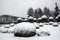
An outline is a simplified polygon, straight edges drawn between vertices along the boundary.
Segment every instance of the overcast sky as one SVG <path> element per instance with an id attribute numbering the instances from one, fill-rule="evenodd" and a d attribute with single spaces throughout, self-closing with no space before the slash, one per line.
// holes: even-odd
<path id="1" fill-rule="evenodd" d="M 31 6 L 35 11 L 35 9 L 40 8 L 43 10 L 43 9 L 45 6 L 49 8 L 50 10 L 54 10 L 55 6 L 55 3 L 56 1 L 59 7 L 60 10 L 60 0 L 0 0 L 0 15 L 5 14 L 14 15 L 15 16 L 26 17 L 27 11 Z"/>

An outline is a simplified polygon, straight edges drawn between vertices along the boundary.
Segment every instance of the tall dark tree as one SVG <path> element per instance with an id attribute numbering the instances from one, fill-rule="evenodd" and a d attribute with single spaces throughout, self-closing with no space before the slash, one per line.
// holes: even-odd
<path id="1" fill-rule="evenodd" d="M 36 10 L 35 8 L 35 16 L 34 14 L 35 18 L 38 18 L 37 8 Z"/>
<path id="2" fill-rule="evenodd" d="M 51 16 L 49 8 L 45 7 L 44 10 L 44 14 L 48 16 L 48 17 Z"/>
<path id="3" fill-rule="evenodd" d="M 59 9 L 57 5 L 57 3 L 55 3 L 56 7 L 55 8 L 55 14 L 54 12 L 55 17 L 59 15 L 58 10 L 59 12 Z"/>
<path id="4" fill-rule="evenodd" d="M 41 9 L 39 8 L 35 10 L 35 16 L 37 19 L 42 16 L 42 12 L 43 13 Z"/>
<path id="5" fill-rule="evenodd" d="M 33 17 L 34 13 L 33 8 L 30 7 L 28 10 L 28 14 L 27 12 L 28 17 L 31 16 Z"/>
<path id="6" fill-rule="evenodd" d="M 37 8 L 38 17 L 40 17 L 44 14 L 41 13 L 43 13 L 40 7 L 38 10 Z"/>

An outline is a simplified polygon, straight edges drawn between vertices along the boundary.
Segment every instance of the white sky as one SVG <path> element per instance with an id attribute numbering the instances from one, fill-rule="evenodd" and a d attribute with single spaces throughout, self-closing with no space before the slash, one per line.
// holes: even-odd
<path id="1" fill-rule="evenodd" d="M 15 16 L 26 17 L 27 11 L 31 6 L 33 9 L 41 8 L 43 11 L 43 9 L 45 6 L 49 8 L 50 10 L 54 10 L 55 6 L 55 2 L 57 2 L 60 9 L 60 0 L 0 0 L 0 15 L 5 14 L 14 15 Z"/>

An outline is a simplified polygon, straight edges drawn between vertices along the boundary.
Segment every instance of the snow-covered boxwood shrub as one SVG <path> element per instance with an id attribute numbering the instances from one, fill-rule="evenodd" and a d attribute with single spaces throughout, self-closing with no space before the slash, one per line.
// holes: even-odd
<path id="1" fill-rule="evenodd" d="M 43 25 L 45 24 L 41 23 L 40 22 L 39 27 L 43 27 Z"/>
<path id="2" fill-rule="evenodd" d="M 13 23 L 11 23 L 10 26 L 12 27 L 16 24 Z"/>
<path id="3" fill-rule="evenodd" d="M 53 17 L 49 17 L 49 22 L 54 22 L 54 18 Z"/>
<path id="4" fill-rule="evenodd" d="M 49 22 L 49 25 L 53 25 L 54 22 Z"/>
<path id="5" fill-rule="evenodd" d="M 38 35 L 36 36 L 50 36 L 50 32 L 48 31 L 41 31 L 39 30 L 41 29 L 37 30 L 36 34 Z"/>
<path id="6" fill-rule="evenodd" d="M 29 16 L 31 17 L 28 17 L 28 22 L 34 23 L 33 22 L 33 17 Z"/>
<path id="7" fill-rule="evenodd" d="M 58 23 L 54 22 L 56 23 L 53 23 L 53 27 L 58 27 Z"/>
<path id="8" fill-rule="evenodd" d="M 42 18 L 38 18 L 38 23 L 42 22 L 42 19 L 41 21 Z"/>
<path id="9" fill-rule="evenodd" d="M 42 22 L 48 22 L 47 16 L 45 15 L 44 15 L 40 18 L 42 18 Z"/>
<path id="10" fill-rule="evenodd" d="M 22 18 L 17 18 L 17 22 L 19 23 L 24 21 L 23 20 Z"/>
<path id="11" fill-rule="evenodd" d="M 22 21 L 24 22 L 28 22 L 28 19 L 27 18 Z"/>
<path id="12" fill-rule="evenodd" d="M 14 36 L 25 37 L 30 37 L 35 35 L 36 33 L 36 29 L 35 25 L 32 24 L 28 22 L 24 22 L 20 23 L 14 26 Z"/>
<path id="13" fill-rule="evenodd" d="M 37 19 L 35 18 L 33 18 L 33 22 L 37 22 Z"/>
<path id="14" fill-rule="evenodd" d="M 10 28 L 10 25 L 9 25 L 5 24 L 7 25 L 2 26 L 1 31 L 3 33 L 8 33 Z"/>

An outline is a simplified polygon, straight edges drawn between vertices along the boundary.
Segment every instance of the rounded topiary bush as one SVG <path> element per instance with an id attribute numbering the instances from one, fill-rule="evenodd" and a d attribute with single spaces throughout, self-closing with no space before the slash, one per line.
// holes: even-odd
<path id="1" fill-rule="evenodd" d="M 14 36 L 25 37 L 30 37 L 35 35 L 36 34 L 36 30 L 35 25 L 32 24 L 27 22 L 24 22 L 20 23 L 14 26 Z"/>
<path id="2" fill-rule="evenodd" d="M 28 18 L 28 22 L 33 23 L 33 17 L 31 16 L 29 17 Z"/>
<path id="3" fill-rule="evenodd" d="M 41 19 L 43 18 L 38 18 L 38 22 L 39 24 L 42 20 Z"/>
<path id="4" fill-rule="evenodd" d="M 26 18 L 22 21 L 24 22 L 28 22 L 28 19 Z"/>
<path id="5" fill-rule="evenodd" d="M 22 18 L 17 18 L 17 22 L 19 23 L 24 21 L 23 20 Z"/>
<path id="6" fill-rule="evenodd" d="M 33 22 L 37 22 L 37 19 L 35 18 L 33 18 Z"/>
<path id="7" fill-rule="evenodd" d="M 49 17 L 49 22 L 54 22 L 54 18 L 53 17 Z"/>
<path id="8" fill-rule="evenodd" d="M 41 18 L 42 22 L 48 22 L 47 16 L 45 15 L 44 15 L 41 17 L 42 19 Z"/>

